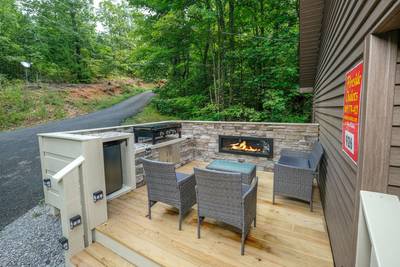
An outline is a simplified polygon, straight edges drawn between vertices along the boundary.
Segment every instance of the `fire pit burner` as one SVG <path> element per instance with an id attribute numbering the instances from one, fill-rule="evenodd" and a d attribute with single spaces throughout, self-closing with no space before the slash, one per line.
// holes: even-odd
<path id="1" fill-rule="evenodd" d="M 269 138 L 248 137 L 242 136 L 219 136 L 219 152 L 236 154 L 249 155 L 263 157 L 273 157 L 273 139 Z"/>

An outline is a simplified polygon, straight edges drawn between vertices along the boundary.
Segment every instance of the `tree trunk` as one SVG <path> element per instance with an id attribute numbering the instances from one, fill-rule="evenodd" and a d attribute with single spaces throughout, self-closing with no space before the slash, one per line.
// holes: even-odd
<path id="1" fill-rule="evenodd" d="M 82 73 L 83 69 L 81 64 L 82 64 L 81 43 L 79 35 L 79 30 L 77 25 L 76 16 L 76 8 L 72 2 L 70 4 L 70 9 L 69 11 L 71 19 L 71 23 L 74 36 L 74 56 L 75 62 L 77 66 L 77 69 L 75 69 L 75 75 L 78 81 L 82 82 L 83 81 L 83 77 Z"/>
<path id="2" fill-rule="evenodd" d="M 218 74 L 219 100 L 220 104 L 224 106 L 224 99 L 225 87 L 224 89 L 225 81 L 225 70 L 224 66 L 225 52 L 225 43 L 224 45 L 225 40 L 224 36 L 225 32 L 225 28 L 224 7 L 224 3 L 220 0 L 216 0 L 217 15 L 218 31 L 217 39 L 218 41 L 218 50 L 217 62 Z"/>
<path id="3" fill-rule="evenodd" d="M 234 0 L 229 0 L 229 31 L 230 29 L 229 41 L 230 47 L 231 61 L 229 73 L 229 101 L 229 105 L 231 105 L 233 101 L 233 93 L 235 86 L 234 74 L 235 70 L 235 26 L 234 15 L 235 5 Z"/>

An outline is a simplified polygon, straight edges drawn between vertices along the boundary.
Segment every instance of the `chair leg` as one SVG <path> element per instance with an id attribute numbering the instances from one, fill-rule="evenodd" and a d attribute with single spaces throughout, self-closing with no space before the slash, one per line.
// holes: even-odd
<path id="1" fill-rule="evenodd" d="M 311 191 L 310 206 L 310 211 L 313 212 L 313 186 Z"/>
<path id="2" fill-rule="evenodd" d="M 152 205 L 151 200 L 148 200 L 148 216 L 151 221 L 151 209 Z"/>
<path id="3" fill-rule="evenodd" d="M 241 255 L 244 255 L 244 249 L 245 237 L 245 233 L 246 232 L 242 231 L 241 244 Z"/>
<path id="4" fill-rule="evenodd" d="M 274 206 L 275 202 L 275 192 L 273 190 L 273 196 L 272 203 Z"/>
<path id="5" fill-rule="evenodd" d="M 182 211 L 180 208 L 179 213 L 179 231 L 183 230 L 182 229 L 182 220 L 183 214 L 182 216 Z"/>
<path id="6" fill-rule="evenodd" d="M 254 223 L 254 227 L 256 227 L 256 215 L 254 218 L 254 222 L 252 223 Z"/>
<path id="7" fill-rule="evenodd" d="M 203 217 L 198 216 L 197 229 L 197 236 L 199 240 L 200 238 L 200 229 L 203 218 Z"/>

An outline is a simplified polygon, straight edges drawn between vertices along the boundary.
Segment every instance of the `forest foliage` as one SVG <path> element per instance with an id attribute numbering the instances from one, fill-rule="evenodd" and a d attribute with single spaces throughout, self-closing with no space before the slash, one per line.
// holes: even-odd
<path id="1" fill-rule="evenodd" d="M 19 61 L 33 62 L 32 70 L 40 79 L 56 82 L 89 82 L 114 75 L 136 76 L 150 80 L 165 80 L 165 85 L 157 89 L 158 97 L 153 103 L 159 112 L 185 119 L 305 122 L 310 120 L 311 108 L 311 97 L 298 93 L 298 46 L 299 24 L 297 0 L 121 0 L 102 0 L 97 8 L 90 0 L 0 0 L 0 80 L 18 78 L 23 73 Z"/>

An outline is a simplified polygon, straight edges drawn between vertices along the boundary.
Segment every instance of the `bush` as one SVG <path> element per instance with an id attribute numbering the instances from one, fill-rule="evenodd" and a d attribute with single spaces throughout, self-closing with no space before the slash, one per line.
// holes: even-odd
<path id="1" fill-rule="evenodd" d="M 220 113 L 222 120 L 229 121 L 245 121 L 256 122 L 263 121 L 264 117 L 262 113 L 257 111 L 253 108 L 244 107 L 242 106 L 236 105 L 225 109 Z"/>
<path id="2" fill-rule="evenodd" d="M 203 96 L 199 95 L 194 95 L 190 96 L 172 98 L 168 99 L 158 98 L 153 101 L 157 109 L 160 113 L 165 114 L 176 116 L 183 119 L 189 119 L 193 118 L 197 111 L 204 107 L 207 100 L 207 98 Z"/>
<path id="3" fill-rule="evenodd" d="M 301 94 L 296 90 L 268 90 L 265 94 L 263 104 L 264 116 L 266 120 L 273 122 L 311 122 L 312 100 L 312 94 Z"/>
<path id="4" fill-rule="evenodd" d="M 219 109 L 217 105 L 213 104 L 209 104 L 205 106 L 205 107 L 194 113 L 194 118 L 198 120 L 211 120 L 216 121 L 220 120 L 227 121 L 249 121 L 254 122 L 263 121 L 264 115 L 252 108 L 249 108 L 238 105 L 236 105 L 223 109 Z"/>

